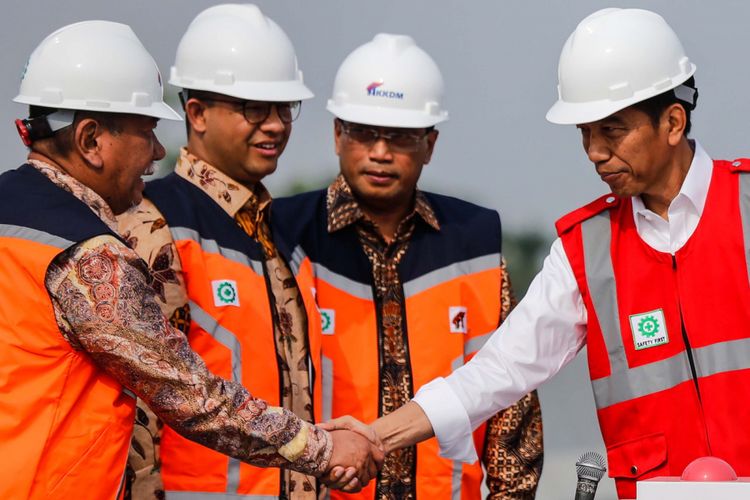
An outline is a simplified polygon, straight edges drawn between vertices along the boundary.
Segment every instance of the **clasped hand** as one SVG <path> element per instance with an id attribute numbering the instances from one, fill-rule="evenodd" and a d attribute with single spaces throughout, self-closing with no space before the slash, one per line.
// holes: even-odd
<path id="1" fill-rule="evenodd" d="M 330 432 L 333 440 L 333 447 L 328 469 L 321 478 L 322 483 L 333 489 L 338 489 L 348 493 L 358 492 L 372 479 L 376 477 L 383 464 L 385 454 L 383 445 L 374 430 L 369 426 L 350 416 L 346 416 L 331 420 L 317 426 Z"/>

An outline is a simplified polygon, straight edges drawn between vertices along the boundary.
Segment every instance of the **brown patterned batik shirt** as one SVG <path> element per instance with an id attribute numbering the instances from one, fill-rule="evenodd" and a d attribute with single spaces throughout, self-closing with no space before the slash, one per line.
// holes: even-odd
<path id="1" fill-rule="evenodd" d="M 60 331 L 75 349 L 84 351 L 98 367 L 143 399 L 162 419 L 182 434 L 197 442 L 238 459 L 260 466 L 284 466 L 304 473 L 317 475 L 325 470 L 331 454 L 332 444 L 329 434 L 305 422 L 288 410 L 269 406 L 264 401 L 256 399 L 241 385 L 224 380 L 212 374 L 198 355 L 192 351 L 184 334 L 170 325 L 159 307 L 151 276 L 144 261 L 129 247 L 111 235 L 102 235 L 74 245 L 57 256 L 48 269 L 45 280 Z M 98 194 L 55 166 L 31 159 L 31 164 L 55 184 L 71 193 L 88 206 L 115 232 L 117 223 L 108 205 Z"/>
<path id="2" fill-rule="evenodd" d="M 439 232 L 440 225 L 427 199 L 420 191 L 416 192 L 413 209 L 399 224 L 392 240 L 386 241 L 376 224 L 364 214 L 343 176 L 339 176 L 327 190 L 328 232 L 336 232 L 352 225 L 356 230 L 360 243 L 370 262 L 376 294 L 376 302 L 382 322 L 378 326 L 381 398 L 380 413 L 386 416 L 413 398 L 414 389 L 409 366 L 408 340 L 402 313 L 405 299 L 402 285 L 398 271 L 398 265 L 407 250 L 418 220 Z M 543 460 L 541 411 L 536 392 L 527 395 L 515 405 L 495 415 L 488 421 L 486 441 L 481 458 L 487 470 L 487 485 L 492 499 L 534 499 Z M 377 500 L 408 500 L 416 497 L 416 447 L 410 447 L 388 454 L 378 478 L 375 496 Z M 501 264 L 502 283 L 500 321 L 504 320 L 515 304 L 504 260 Z"/>
<path id="3" fill-rule="evenodd" d="M 251 190 L 235 181 L 213 166 L 199 159 L 182 147 L 174 172 L 202 190 L 233 219 L 242 230 L 262 246 L 265 258 L 264 263 L 272 300 L 274 333 L 282 383 L 282 405 L 310 423 L 313 419 L 312 399 L 309 384 L 307 316 L 301 294 L 289 266 L 278 253 L 272 239 L 268 223 L 272 197 L 260 182 Z M 184 282 L 181 263 L 166 220 L 152 202 L 147 199 L 138 207 L 119 218 L 119 230 L 131 245 L 148 263 L 156 278 L 156 289 L 163 311 L 174 325 L 186 332 L 190 322 L 187 290 Z M 285 471 L 285 490 L 293 500 L 302 500 L 315 497 L 315 479 Z M 149 489 L 159 491 L 159 475 L 140 464 L 133 490 L 142 491 L 144 483 L 150 483 Z M 131 455 L 133 464 L 142 462 L 134 446 Z M 149 435 L 144 433 L 145 445 L 149 446 Z"/>

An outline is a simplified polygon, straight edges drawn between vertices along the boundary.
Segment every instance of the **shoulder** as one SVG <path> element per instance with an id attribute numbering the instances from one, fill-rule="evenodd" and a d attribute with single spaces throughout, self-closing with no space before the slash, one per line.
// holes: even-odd
<path id="1" fill-rule="evenodd" d="M 715 160 L 715 164 L 719 165 L 722 164 L 728 164 L 730 171 L 734 173 L 745 173 L 750 172 L 750 159 L 746 158 L 740 158 L 732 160 Z"/>
<path id="2" fill-rule="evenodd" d="M 149 256 L 158 254 L 159 249 L 168 244 L 173 244 L 172 234 L 164 216 L 150 199 L 145 198 L 140 205 L 118 217 L 118 231 L 122 238 L 141 256 L 147 260 Z"/>
<path id="3" fill-rule="evenodd" d="M 275 198 L 272 205 L 272 211 L 275 218 L 278 214 L 278 217 L 294 215 L 296 211 L 317 208 L 321 203 L 325 201 L 326 194 L 326 190 L 322 189 L 303 193 L 287 197 Z M 296 215 L 305 215 L 297 213 Z"/>
<path id="4" fill-rule="evenodd" d="M 606 210 L 619 206 L 622 202 L 622 199 L 610 193 L 602 196 L 582 207 L 575 210 L 560 218 L 555 224 L 558 235 L 562 235 L 577 225 L 590 218 Z"/>
<path id="5" fill-rule="evenodd" d="M 293 196 L 277 198 L 273 200 L 271 211 L 271 216 L 273 223 L 285 227 L 297 227 L 309 224 L 311 221 L 324 216 L 326 204 L 326 189 L 297 194 Z"/>
<path id="6" fill-rule="evenodd" d="M 496 210 L 484 207 L 455 197 L 429 192 L 422 191 L 422 193 L 433 210 L 441 225 L 453 223 L 457 223 L 462 224 L 474 221 L 479 224 L 499 222 L 500 218 L 499 214 Z"/>

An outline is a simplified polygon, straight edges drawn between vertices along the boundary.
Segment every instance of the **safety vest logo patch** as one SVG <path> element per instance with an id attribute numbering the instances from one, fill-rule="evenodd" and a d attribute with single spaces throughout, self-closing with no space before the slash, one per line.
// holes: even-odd
<path id="1" fill-rule="evenodd" d="M 465 334 L 468 332 L 467 323 L 467 308 L 463 306 L 449 306 L 449 327 L 451 333 L 461 333 Z"/>
<path id="2" fill-rule="evenodd" d="M 235 280 L 213 280 L 211 284 L 213 292 L 214 303 L 216 307 L 233 306 L 240 306 L 237 284 Z"/>
<path id="3" fill-rule="evenodd" d="M 321 318 L 322 324 L 322 334 L 327 335 L 333 335 L 335 331 L 335 310 L 331 309 L 320 309 Z"/>
<path id="4" fill-rule="evenodd" d="M 654 347 L 668 343 L 669 341 L 664 314 L 662 308 L 649 312 L 632 315 L 629 316 L 630 324 L 636 350 L 644 349 Z"/>

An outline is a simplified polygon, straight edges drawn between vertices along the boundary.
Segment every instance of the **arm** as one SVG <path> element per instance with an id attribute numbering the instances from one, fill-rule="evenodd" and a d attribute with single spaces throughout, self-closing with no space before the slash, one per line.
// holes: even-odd
<path id="1" fill-rule="evenodd" d="M 180 259 L 170 231 L 162 214 L 150 200 L 146 199 L 135 209 L 125 212 L 117 218 L 119 232 L 132 248 L 148 264 L 151 278 L 151 286 L 156 293 L 155 297 L 164 315 L 169 319 L 172 326 L 187 334 L 190 323 L 190 312 Z M 135 498 L 160 498 L 164 489 L 161 477 L 160 440 L 163 424 L 148 406 L 139 397 L 134 431 L 128 458 L 128 479 L 126 486 Z"/>
<path id="2" fill-rule="evenodd" d="M 144 264 L 133 251 L 110 236 L 101 236 L 78 245 L 62 253 L 48 269 L 47 283 L 61 330 L 74 348 L 86 351 L 97 366 L 141 397 L 163 420 L 183 435 L 213 449 L 258 466 L 283 466 L 309 474 L 319 475 L 327 469 L 332 451 L 331 434 L 302 421 L 287 410 L 270 406 L 252 396 L 241 385 L 224 380 L 210 373 L 201 359 L 190 348 L 184 335 L 169 325 L 156 302 Z"/>
<path id="3" fill-rule="evenodd" d="M 509 406 L 553 376 L 576 355 L 585 343 L 586 312 L 572 272 L 559 239 L 554 244 L 542 270 L 533 281 L 525 297 L 472 360 L 446 378 L 439 378 L 423 386 L 410 403 L 377 422 L 376 431 L 385 433 L 385 448 L 408 446 L 435 433 L 440 443 L 442 457 L 471 462 L 477 459 L 471 436 L 471 431 L 500 410 Z M 415 411 L 414 406 L 420 406 L 420 412 Z"/>
<path id="4" fill-rule="evenodd" d="M 537 394 L 533 390 L 512 406 L 492 416 L 487 423 L 484 446 L 481 458 L 487 472 L 486 481 L 489 492 L 488 499 L 533 499 L 538 485 L 543 463 L 543 442 L 541 408 Z M 501 305 L 499 322 L 503 323 L 517 302 L 513 293 L 510 279 L 505 260 L 502 258 L 500 267 L 501 273 Z"/>

